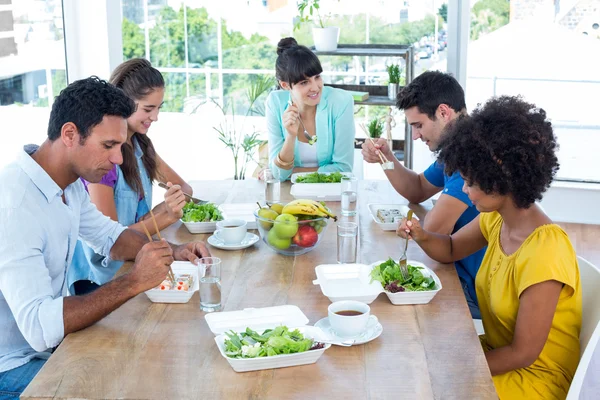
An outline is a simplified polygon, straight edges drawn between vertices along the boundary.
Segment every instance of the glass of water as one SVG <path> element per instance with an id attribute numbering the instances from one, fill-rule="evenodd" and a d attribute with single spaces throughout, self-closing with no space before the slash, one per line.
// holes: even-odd
<path id="1" fill-rule="evenodd" d="M 343 216 L 355 216 L 357 212 L 357 199 L 358 179 L 353 176 L 343 176 L 341 179 L 341 212 Z"/>
<path id="2" fill-rule="evenodd" d="M 276 171 L 270 169 L 266 169 L 263 173 L 263 179 L 265 182 L 265 201 L 269 203 L 278 203 L 280 200 L 280 182 L 277 175 Z"/>
<path id="3" fill-rule="evenodd" d="M 337 224 L 337 263 L 346 264 L 356 263 L 357 248 L 358 224 L 351 222 L 345 222 Z"/>
<path id="4" fill-rule="evenodd" d="M 207 312 L 219 311 L 221 307 L 221 259 L 216 257 L 208 257 L 200 259 L 199 270 L 200 281 L 199 283 L 200 305 L 200 310 Z M 202 273 L 204 269 L 204 274 Z"/>

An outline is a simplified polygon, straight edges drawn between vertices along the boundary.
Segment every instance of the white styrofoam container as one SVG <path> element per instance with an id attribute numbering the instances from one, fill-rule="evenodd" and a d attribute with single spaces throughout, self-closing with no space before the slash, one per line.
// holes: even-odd
<path id="1" fill-rule="evenodd" d="M 187 303 L 191 298 L 195 292 L 199 290 L 199 275 L 198 277 L 199 270 L 197 266 L 187 261 L 174 261 L 171 267 L 175 275 L 182 274 L 192 274 L 194 280 L 193 287 L 186 291 L 169 290 L 151 289 L 146 291 L 145 293 L 152 302 L 161 303 Z"/>
<path id="2" fill-rule="evenodd" d="M 424 264 L 420 262 L 408 259 L 407 264 L 415 266 L 419 266 L 424 268 L 424 274 L 432 277 L 436 283 L 436 289 L 432 290 L 415 292 L 416 291 L 410 291 L 391 293 L 384 290 L 385 293 L 393 305 L 424 304 L 429 303 L 442 288 L 441 282 L 436 274 Z M 375 263 L 371 264 L 371 269 L 386 261 L 382 260 Z"/>
<path id="3" fill-rule="evenodd" d="M 417 292 L 409 291 L 394 293 L 387 292 L 378 280 L 371 283 L 370 272 L 374 267 L 384 262 L 383 260 L 369 265 L 361 264 L 326 264 L 315 267 L 315 272 L 318 278 L 312 283 L 320 285 L 324 295 L 329 298 L 332 302 L 344 300 L 356 300 L 370 305 L 383 291 L 387 296 L 393 305 L 424 304 L 429 303 L 442 288 L 441 282 L 435 273 L 422 263 L 412 260 L 408 260 L 408 264 L 424 268 L 424 274 L 432 277 L 436 283 L 436 289 L 434 290 Z"/>
<path id="4" fill-rule="evenodd" d="M 180 219 L 180 220 L 186 227 L 190 233 L 194 234 L 209 233 L 213 233 L 216 229 L 216 221 L 212 222 L 185 222 Z M 223 211 L 222 207 L 218 205 L 218 207 L 222 214 L 224 219 L 229 218 Z"/>
<path id="5" fill-rule="evenodd" d="M 391 204 L 376 204 L 372 203 L 368 205 L 369 210 L 374 222 L 379 225 L 382 230 L 387 231 L 396 231 L 399 223 L 382 223 L 377 217 L 377 211 L 380 209 L 398 209 L 405 218 L 410 209 L 407 205 Z"/>
<path id="6" fill-rule="evenodd" d="M 383 290 L 381 284 L 376 281 L 371 284 L 369 274 L 372 269 L 371 266 L 363 264 L 328 264 L 315 267 L 315 271 L 317 278 L 312 284 L 320 285 L 323 293 L 332 302 L 344 300 L 354 300 L 363 302 L 369 304 L 375 300 Z"/>
<path id="7" fill-rule="evenodd" d="M 310 172 L 306 172 L 304 173 L 294 173 L 291 177 L 292 186 L 290 193 L 295 199 L 309 199 L 321 201 L 341 201 L 341 183 L 296 183 L 298 176 L 302 176 L 312 173 Z M 348 175 L 347 173 L 342 175 Z"/>
<path id="8" fill-rule="evenodd" d="M 286 354 L 267 357 L 241 359 L 231 358 L 226 355 L 224 342 L 227 337 L 224 332 L 243 332 L 248 327 L 260 333 L 266 329 L 272 329 L 280 325 L 285 325 L 291 330 L 298 328 L 305 336 L 317 340 L 326 340 L 326 335 L 318 328 L 305 325 L 310 321 L 297 306 L 289 305 L 261 308 L 252 308 L 236 311 L 211 313 L 206 315 L 205 318 L 212 332 L 217 335 L 215 341 L 221 354 L 236 372 L 243 372 L 286 367 L 316 363 L 326 349 L 330 348 L 331 344 L 325 344 L 324 348 L 293 354 Z"/>
<path id="9" fill-rule="evenodd" d="M 254 216 L 254 212 L 258 207 L 256 203 L 226 203 L 219 206 L 223 214 L 225 219 L 241 219 L 247 221 L 247 229 L 257 229 L 256 220 Z"/>

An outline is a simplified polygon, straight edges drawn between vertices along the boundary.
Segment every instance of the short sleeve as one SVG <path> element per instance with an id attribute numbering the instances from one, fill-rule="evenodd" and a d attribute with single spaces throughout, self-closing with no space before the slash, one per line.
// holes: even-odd
<path id="1" fill-rule="evenodd" d="M 435 186 L 440 188 L 444 186 L 444 168 L 443 164 L 439 163 L 436 161 L 430 165 L 423 173 L 428 182 Z"/>
<path id="2" fill-rule="evenodd" d="M 495 212 L 479 213 L 479 221 L 480 229 L 487 242 L 489 243 L 490 238 L 493 234 L 493 231 L 500 228 L 500 224 L 502 220 L 499 213 L 494 211 Z"/>
<path id="3" fill-rule="evenodd" d="M 473 206 L 467 194 L 463 191 L 464 181 L 459 172 L 456 172 L 446 180 L 442 193 L 453 197 L 459 200 L 465 204 L 469 207 Z"/>
<path id="4" fill-rule="evenodd" d="M 576 255 L 568 236 L 558 225 L 547 225 L 538 229 L 521 250 L 516 261 L 516 282 L 519 296 L 530 286 L 546 281 L 553 280 L 560 282 L 569 287 L 568 295 L 573 295 L 578 285 L 578 267 Z"/>

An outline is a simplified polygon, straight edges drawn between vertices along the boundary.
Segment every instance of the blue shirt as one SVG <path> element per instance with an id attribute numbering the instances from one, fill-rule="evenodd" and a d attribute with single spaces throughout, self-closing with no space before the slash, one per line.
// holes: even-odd
<path id="1" fill-rule="evenodd" d="M 454 197 L 467 205 L 467 208 L 459 218 L 454 227 L 452 233 L 454 233 L 470 222 L 479 215 L 479 212 L 462 189 L 465 182 L 458 172 L 450 176 L 444 173 L 444 165 L 436 161 L 424 172 L 425 178 L 433 185 L 437 187 L 443 187 L 442 193 Z M 475 287 L 475 278 L 481 264 L 486 248 L 484 248 L 461 260 L 454 263 L 459 277 L 466 285 L 471 298 L 477 302 Z"/>
<path id="2" fill-rule="evenodd" d="M 23 150 L 16 161 L 5 167 L 0 173 L 0 187 L 5 188 L 0 199 L 0 284 L 0 373 L 25 364 L 34 357 L 47 356 L 47 350 L 56 346 L 62 341 L 64 334 L 63 309 L 63 296 L 67 296 L 66 275 L 78 237 L 84 239 L 99 253 L 108 255 L 111 248 L 125 228 L 99 212 L 91 202 L 82 182 L 78 180 L 65 188 L 64 193 L 39 164 Z M 64 194 L 66 205 L 61 199 Z M 28 153 L 35 152 L 33 147 Z"/>
<path id="3" fill-rule="evenodd" d="M 355 131 L 354 118 L 354 101 L 351 94 L 341 89 L 324 86 L 322 90 L 322 96 L 317 108 L 315 122 L 317 137 L 317 150 L 318 172 L 351 172 L 353 168 Z M 284 112 L 289 107 L 290 91 L 277 90 L 270 93 L 266 101 L 266 115 L 268 135 L 269 155 L 269 163 L 270 167 L 281 181 L 289 179 L 295 167 L 302 167 L 302 162 L 299 151 L 299 146 L 296 138 L 294 166 L 288 170 L 278 168 L 273 162 L 281 150 L 288 134 L 283 125 L 282 118 Z"/>

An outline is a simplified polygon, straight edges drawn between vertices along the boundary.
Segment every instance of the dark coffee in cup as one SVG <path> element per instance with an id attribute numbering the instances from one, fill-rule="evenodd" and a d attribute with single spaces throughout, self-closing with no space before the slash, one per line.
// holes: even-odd
<path id="1" fill-rule="evenodd" d="M 343 316 L 356 316 L 364 314 L 363 312 L 354 310 L 343 310 L 335 312 L 335 314 Z"/>

